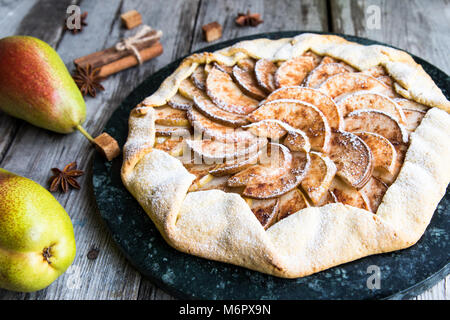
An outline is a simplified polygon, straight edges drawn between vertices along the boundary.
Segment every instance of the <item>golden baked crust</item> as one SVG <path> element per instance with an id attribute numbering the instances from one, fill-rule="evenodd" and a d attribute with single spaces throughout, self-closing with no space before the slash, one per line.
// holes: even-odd
<path id="1" fill-rule="evenodd" d="M 124 160 L 122 168 L 122 180 L 126 187 L 142 206 L 168 243 L 178 250 L 206 258 L 234 264 L 277 276 L 291 278 L 304 276 L 369 255 L 403 249 L 416 243 L 424 232 L 438 203 L 445 193 L 450 177 L 450 115 L 450 103 L 422 68 L 405 52 L 379 45 L 365 46 L 350 42 L 338 36 L 310 34 L 303 34 L 293 38 L 276 40 L 260 39 L 240 42 L 232 46 L 213 53 L 194 54 L 186 58 L 172 75 L 165 80 L 154 94 L 147 98 L 130 114 L 128 139 L 124 147 Z M 402 167 L 396 180 L 388 189 L 375 215 L 368 211 L 337 203 L 302 209 L 264 230 L 244 199 L 237 194 L 216 190 L 187 192 L 195 176 L 187 171 L 179 160 L 162 151 L 152 148 L 155 138 L 155 112 L 152 107 L 164 105 L 176 93 L 181 82 L 192 74 L 199 64 L 215 61 L 227 66 L 235 65 L 238 61 L 249 57 L 274 61 L 281 61 L 302 55 L 308 50 L 342 60 L 360 71 L 381 65 L 396 82 L 395 89 L 400 95 L 433 108 L 428 111 L 420 124 L 410 137 L 410 144 Z"/>

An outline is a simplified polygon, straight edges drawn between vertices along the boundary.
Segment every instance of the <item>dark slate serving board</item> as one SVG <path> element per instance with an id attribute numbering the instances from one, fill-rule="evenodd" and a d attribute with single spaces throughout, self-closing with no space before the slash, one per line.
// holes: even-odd
<path id="1" fill-rule="evenodd" d="M 450 250 L 449 232 L 450 204 L 450 189 L 441 201 L 425 233 L 416 245 L 410 248 L 396 252 L 371 256 L 339 266 L 300 279 L 282 279 L 239 267 L 196 257 L 179 252 L 167 245 L 152 222 L 137 202 L 125 188 L 121 182 L 120 171 L 122 160 L 120 156 L 110 163 L 97 154 L 94 159 L 93 186 L 99 210 L 117 244 L 132 264 L 144 275 L 164 290 L 178 298 L 191 299 L 378 299 L 385 298 L 402 299 L 416 296 L 439 281 L 450 272 L 449 256 Z M 129 112 L 134 106 L 156 90 L 162 81 L 175 70 L 181 58 L 160 70 L 148 78 L 131 93 L 114 113 L 105 127 L 105 131 L 110 134 L 123 146 L 127 136 Z M 231 45 L 239 41 L 263 37 L 275 39 L 285 37 L 293 37 L 302 31 L 288 31 L 253 35 L 224 42 L 205 48 L 199 51 L 214 51 Z M 414 56 L 415 60 L 422 65 L 449 99 L 450 79 L 445 73 L 423 60 Z M 373 273 L 367 273 L 367 268 L 372 265 L 379 266 L 381 273 L 380 289 L 367 289 L 367 279 Z M 340 35 L 351 41 L 355 41 L 364 44 L 381 44 L 374 41 L 352 36 Z"/>

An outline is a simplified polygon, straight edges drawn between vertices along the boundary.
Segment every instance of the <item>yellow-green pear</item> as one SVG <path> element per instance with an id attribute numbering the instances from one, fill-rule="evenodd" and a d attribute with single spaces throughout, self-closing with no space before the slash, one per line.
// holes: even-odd
<path id="1" fill-rule="evenodd" d="M 76 248 L 73 228 L 70 218 L 64 209 L 54 197 L 44 188 L 34 181 L 17 175 L 0 168 L 0 287 L 9 290 L 25 292 L 37 291 L 48 286 L 60 276 L 72 263 L 75 256 Z"/>

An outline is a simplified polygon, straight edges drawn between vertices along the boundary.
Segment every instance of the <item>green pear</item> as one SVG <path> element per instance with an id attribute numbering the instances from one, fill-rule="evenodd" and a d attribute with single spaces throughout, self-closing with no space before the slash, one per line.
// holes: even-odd
<path id="1" fill-rule="evenodd" d="M 80 125 L 84 122 L 86 114 L 85 102 L 81 93 L 57 52 L 48 44 L 36 38 L 28 36 L 10 36 L 0 40 L 0 110 L 10 115 L 24 120 L 36 126 L 60 133 L 70 133 L 76 129 L 80 130 Z"/>
<path id="2" fill-rule="evenodd" d="M 61 275 L 71 264 L 74 260 L 76 249 L 73 227 L 70 218 L 64 209 L 52 195 L 44 188 L 32 180 L 17 175 L 0 168 L 0 287 L 9 290 L 24 292 L 36 291 L 47 287 Z"/>

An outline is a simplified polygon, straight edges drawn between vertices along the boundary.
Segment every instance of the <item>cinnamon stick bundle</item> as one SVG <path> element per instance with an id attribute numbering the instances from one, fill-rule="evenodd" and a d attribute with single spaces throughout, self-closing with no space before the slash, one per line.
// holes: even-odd
<path id="1" fill-rule="evenodd" d="M 115 47 L 110 47 L 110 48 L 87 55 L 74 60 L 74 65 L 83 67 L 89 64 L 94 68 L 101 68 L 99 75 L 101 77 L 106 77 L 128 68 L 138 65 L 139 63 L 132 50 L 117 51 Z M 158 38 L 154 38 L 154 39 L 140 43 L 134 44 L 139 53 L 143 62 L 159 56 L 163 53 L 163 47 Z M 152 30 L 145 35 L 145 37 L 150 36 L 154 36 L 157 32 L 156 30 Z"/>

